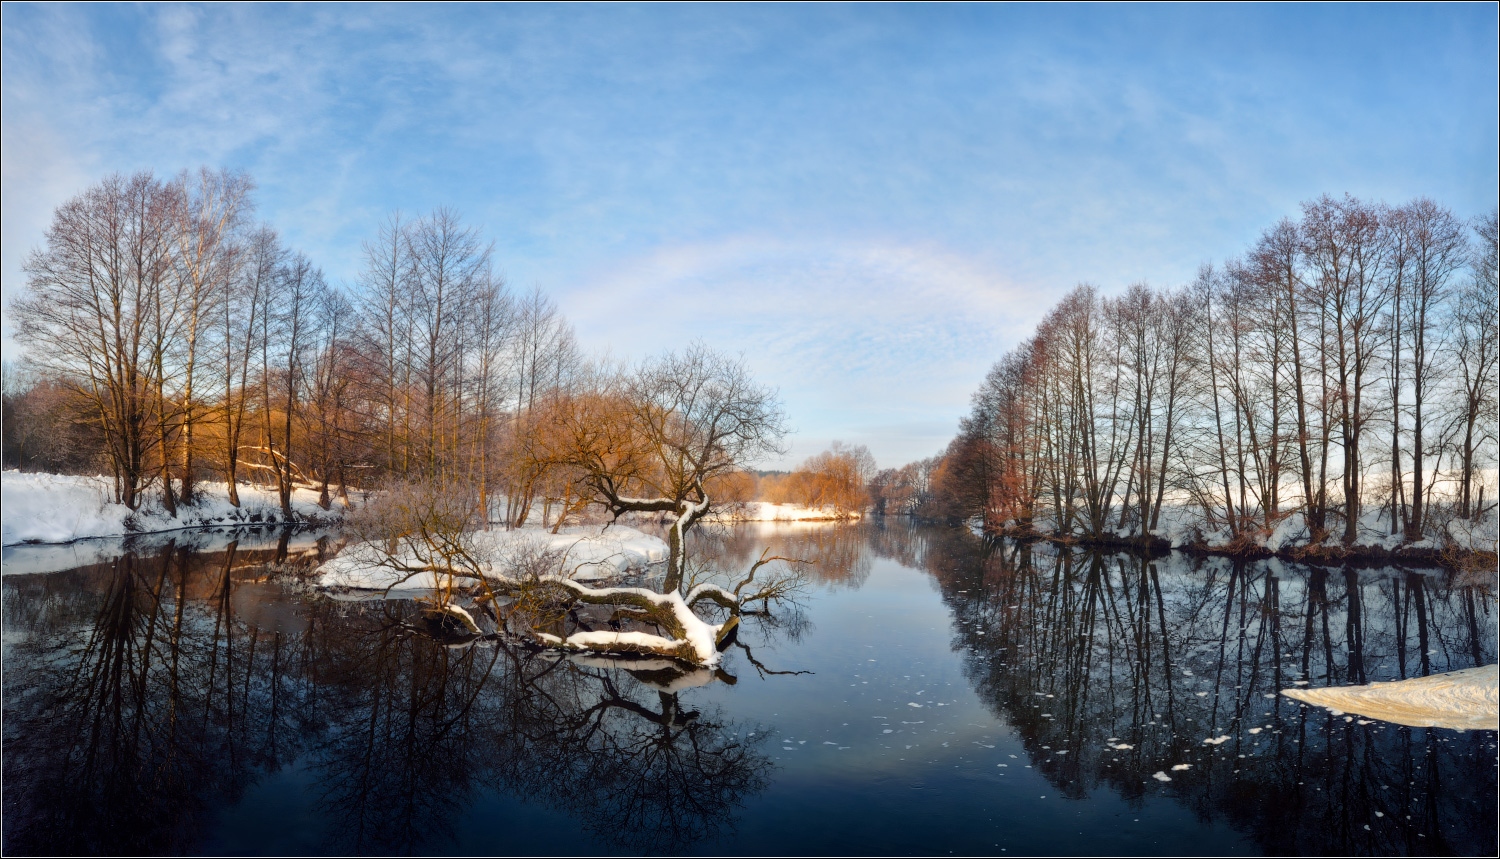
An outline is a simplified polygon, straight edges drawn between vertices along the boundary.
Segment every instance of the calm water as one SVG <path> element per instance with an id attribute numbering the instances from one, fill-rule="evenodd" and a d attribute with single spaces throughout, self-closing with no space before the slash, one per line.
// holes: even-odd
<path id="1" fill-rule="evenodd" d="M 741 569 L 764 547 L 816 561 L 801 612 L 749 626 L 719 672 L 680 677 L 647 664 L 630 671 L 592 660 L 563 660 L 490 642 L 449 647 L 415 631 L 413 603 L 332 601 L 283 583 L 332 549 L 325 535 L 243 535 L 100 549 L 6 551 L 3 582 L 5 853 L 456 853 L 1173 854 L 1490 854 L 1496 849 L 1496 733 L 1404 728 L 1308 708 L 1273 693 L 1304 679 L 1317 686 L 1407 677 L 1496 662 L 1496 599 L 1435 571 L 1315 569 L 1288 564 L 1133 558 L 1008 544 L 990 547 L 960 531 L 890 525 L 737 528 L 700 543 L 700 553 Z"/>

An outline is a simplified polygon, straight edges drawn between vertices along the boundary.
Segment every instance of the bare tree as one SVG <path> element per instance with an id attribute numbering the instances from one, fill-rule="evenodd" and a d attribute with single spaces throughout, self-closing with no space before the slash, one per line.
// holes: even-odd
<path id="1" fill-rule="evenodd" d="M 472 307 L 472 370 L 470 374 L 473 402 L 475 453 L 471 460 L 471 479 L 478 487 L 480 506 L 487 522 L 490 518 L 492 489 L 497 456 L 496 428 L 507 398 L 505 363 L 505 350 L 515 331 L 516 323 L 514 302 L 502 280 L 492 277 L 480 287 Z"/>
<path id="2" fill-rule="evenodd" d="M 1458 407 L 1456 416 L 1459 465 L 1459 515 L 1477 519 L 1485 509 L 1482 485 L 1476 497 L 1474 486 L 1480 467 L 1480 451 L 1495 442 L 1497 402 L 1500 398 L 1500 359 L 1500 340 L 1496 333 L 1500 328 L 1500 286 L 1496 285 L 1500 267 L 1497 239 L 1500 235 L 1500 218 L 1494 209 L 1476 222 L 1474 228 L 1480 243 L 1471 258 L 1472 276 L 1465 282 L 1450 311 L 1449 325 L 1454 337 Z"/>
<path id="3" fill-rule="evenodd" d="M 1463 222 L 1427 198 L 1420 198 L 1396 211 L 1394 228 L 1405 251 L 1407 275 L 1394 281 L 1402 290 L 1393 307 L 1396 347 L 1406 344 L 1410 353 L 1412 460 L 1411 509 L 1405 523 L 1406 540 L 1415 541 L 1423 538 L 1425 505 L 1429 489 L 1428 458 L 1433 438 L 1429 425 L 1433 390 L 1440 378 L 1447 349 L 1447 338 L 1441 328 L 1441 308 L 1446 304 L 1453 279 L 1467 262 L 1468 250 Z M 1401 414 L 1397 400 L 1393 422 L 1399 425 Z M 1401 352 L 1391 357 L 1393 365 L 1401 365 Z M 1393 475 L 1399 476 L 1399 463 L 1393 463 Z M 1393 448 L 1393 457 L 1399 457 L 1399 448 Z"/>
<path id="4" fill-rule="evenodd" d="M 616 397 L 596 396 L 591 402 L 604 407 L 575 411 L 570 421 L 576 431 L 592 428 L 585 444 L 574 444 L 558 458 L 582 472 L 582 480 L 598 500 L 616 517 L 628 512 L 670 514 L 668 571 L 663 590 L 674 591 L 683 583 L 686 571 L 685 534 L 711 510 L 714 502 L 706 488 L 713 477 L 733 471 L 752 458 L 778 451 L 785 430 L 784 417 L 774 391 L 756 384 L 740 360 L 730 359 L 697 342 L 682 353 L 670 353 L 646 363 L 616 382 Z"/>
<path id="5" fill-rule="evenodd" d="M 92 403 L 114 467 L 117 501 L 135 509 L 147 478 L 150 457 L 162 442 L 157 430 L 159 362 L 167 329 L 161 317 L 160 296 L 171 278 L 176 194 L 147 171 L 128 177 L 114 174 L 56 209 L 43 247 L 26 259 L 27 291 L 12 307 L 20 340 L 31 347 L 30 358 L 68 383 Z"/>
<path id="6" fill-rule="evenodd" d="M 1322 347 L 1310 349 L 1305 341 L 1309 336 L 1304 321 L 1308 292 L 1302 275 L 1304 244 L 1298 225 L 1285 218 L 1262 236 L 1250 253 L 1250 261 L 1260 282 L 1276 294 L 1274 319 L 1290 352 L 1291 389 L 1296 413 L 1295 436 L 1299 470 L 1303 492 L 1303 513 L 1312 543 L 1321 541 L 1327 532 L 1326 468 L 1328 440 L 1330 434 L 1324 362 L 1319 358 L 1318 386 L 1315 390 L 1309 377 L 1309 353 L 1323 355 Z M 1313 461 L 1315 452 L 1321 465 L 1315 471 Z"/>
<path id="7" fill-rule="evenodd" d="M 349 438 L 350 390 L 352 382 L 349 325 L 351 305 L 338 289 L 328 289 L 315 296 L 317 323 L 313 326 L 314 340 L 307 407 L 304 412 L 305 433 L 314 463 L 313 476 L 319 487 L 319 505 L 325 510 L 330 508 L 329 486 L 336 476 L 344 503 L 348 505 L 347 482 L 345 471 Z"/>
<path id="8" fill-rule="evenodd" d="M 870 503 L 868 487 L 876 472 L 876 462 L 865 445 L 847 445 L 840 441 L 834 441 L 829 449 L 809 458 L 789 477 L 795 485 L 793 496 L 795 502 L 811 507 L 831 506 L 839 516 L 857 515 Z"/>
<path id="9" fill-rule="evenodd" d="M 262 428 L 264 468 L 274 473 L 283 517 L 292 518 L 291 498 L 295 482 L 310 482 L 308 476 L 296 463 L 297 450 L 293 431 L 299 416 L 312 344 L 316 340 L 317 309 L 327 289 L 322 273 L 300 252 L 290 256 L 277 272 L 272 282 L 268 312 L 263 315 L 258 345 L 261 353 Z"/>
<path id="10" fill-rule="evenodd" d="M 286 253 L 273 229 L 263 225 L 247 237 L 240 251 L 241 261 L 235 276 L 224 282 L 226 292 L 220 304 L 222 326 L 220 335 L 224 353 L 224 400 L 221 406 L 224 416 L 224 463 L 229 499 L 234 506 L 240 506 L 237 483 L 242 435 L 247 408 L 252 399 L 249 393 L 251 360 L 256 353 L 257 335 L 265 329 L 274 280 L 285 263 Z"/>
<path id="11" fill-rule="evenodd" d="M 428 474 L 437 474 L 453 466 L 452 455 L 457 450 L 460 404 L 456 396 L 463 389 L 463 360 L 468 332 L 464 323 L 476 299 L 489 282 L 491 246 L 482 242 L 476 229 L 463 226 L 455 212 L 444 207 L 410 226 L 407 235 L 411 265 L 411 302 L 414 372 L 422 409 L 420 420 L 423 467 Z"/>
<path id="12" fill-rule="evenodd" d="M 558 310 L 554 302 L 538 289 L 532 289 L 516 306 L 508 358 L 514 404 L 507 429 L 506 521 L 509 527 L 521 527 L 528 518 L 541 486 L 556 459 L 545 451 L 543 414 L 549 411 L 551 401 L 568 386 L 572 377 L 581 367 L 578 345 L 571 326 Z"/>
<path id="13" fill-rule="evenodd" d="M 1347 196 L 1338 200 L 1326 196 L 1305 205 L 1301 231 L 1319 302 L 1320 362 L 1324 367 L 1331 358 L 1334 383 L 1330 392 L 1337 403 L 1343 457 L 1344 519 L 1343 541 L 1346 545 L 1354 543 L 1361 506 L 1360 473 L 1360 440 L 1372 414 L 1363 398 L 1379 348 L 1378 325 L 1390 297 L 1382 271 L 1387 255 L 1378 209 Z"/>
<path id="14" fill-rule="evenodd" d="M 175 182 L 178 204 L 174 268 L 183 298 L 181 429 L 180 499 L 186 504 L 193 501 L 195 435 L 200 409 L 195 401 L 200 341 L 210 333 L 218 302 L 224 299 L 227 286 L 234 280 L 239 258 L 235 235 L 250 212 L 253 183 L 245 173 L 226 170 L 212 171 L 204 166 L 195 174 L 184 171 Z"/>
<path id="15" fill-rule="evenodd" d="M 405 474 L 409 464 L 409 440 L 404 432 L 407 413 L 403 375 L 409 374 L 411 338 L 409 283 L 413 275 L 406 226 L 399 213 L 394 213 L 380 226 L 377 238 L 363 244 L 364 266 L 360 278 L 362 289 L 359 338 L 362 345 L 361 354 L 367 366 L 362 376 L 371 384 L 364 397 L 369 404 L 371 419 L 384 425 L 382 466 L 389 472 Z"/>

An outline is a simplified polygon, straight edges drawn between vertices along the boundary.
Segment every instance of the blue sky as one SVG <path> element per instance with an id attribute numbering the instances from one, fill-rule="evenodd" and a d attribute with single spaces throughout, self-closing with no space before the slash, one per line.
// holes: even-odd
<path id="1" fill-rule="evenodd" d="M 744 355 L 759 379 L 780 389 L 795 429 L 789 464 L 837 439 L 868 444 L 884 467 L 940 451 L 989 365 L 1026 334 L 1057 297 L 1082 280 L 1112 292 L 1139 280 L 1163 287 L 1185 282 L 1200 263 L 1232 256 L 1301 201 L 1328 191 L 1396 202 L 1427 194 L 1466 217 L 1488 211 L 1497 200 L 1497 22 L 1495 5 L 1347 6 L 79 6 L 3 4 L 3 135 L 3 289 L 7 302 L 22 287 L 21 258 L 39 243 L 53 207 L 110 172 L 223 165 L 247 169 L 259 183 L 259 212 L 339 283 L 357 280 L 361 244 L 388 213 L 452 206 L 495 241 L 497 264 L 517 291 L 539 286 L 558 300 L 588 347 L 630 360 L 702 339 Z M 5 356 L 18 355 L 6 325 Z"/>

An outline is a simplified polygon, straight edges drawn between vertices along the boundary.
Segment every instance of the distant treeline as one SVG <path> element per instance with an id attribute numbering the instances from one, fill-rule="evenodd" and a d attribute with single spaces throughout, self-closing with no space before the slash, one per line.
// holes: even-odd
<path id="1" fill-rule="evenodd" d="M 795 504 L 815 508 L 830 508 L 841 515 L 862 513 L 871 503 L 870 485 L 876 474 L 876 464 L 872 454 L 865 445 L 848 445 L 835 440 L 829 449 L 809 458 L 790 473 L 764 472 L 757 475 L 758 479 L 751 497 L 775 503 Z"/>
<path id="2" fill-rule="evenodd" d="M 1264 232 L 1244 256 L 1202 268 L 1192 284 L 1162 291 L 1139 283 L 1112 298 L 1081 284 L 1050 310 L 1034 335 L 997 361 L 973 399 L 973 407 L 943 457 L 883 475 L 905 508 L 956 519 L 981 518 L 986 528 L 1096 538 L 1149 534 L 1165 527 L 1163 509 L 1189 513 L 1201 529 L 1240 542 L 1270 533 L 1289 516 L 1300 515 L 1308 542 L 1358 540 L 1360 524 L 1416 542 L 1433 535 L 1436 520 L 1477 519 L 1495 507 L 1497 368 L 1497 232 L 1495 211 L 1468 223 L 1426 198 L 1392 208 L 1346 196 L 1304 202 L 1300 220 L 1285 219 Z"/>

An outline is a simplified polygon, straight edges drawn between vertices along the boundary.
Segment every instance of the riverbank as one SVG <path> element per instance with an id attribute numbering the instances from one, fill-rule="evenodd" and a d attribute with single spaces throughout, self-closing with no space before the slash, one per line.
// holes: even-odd
<path id="1" fill-rule="evenodd" d="M 1493 509 L 1477 522 L 1456 519 L 1433 527 L 1425 540 L 1410 542 L 1379 527 L 1378 517 L 1368 516 L 1360 522 L 1355 542 L 1345 545 L 1336 534 L 1314 544 L 1308 540 L 1308 530 L 1299 513 L 1285 517 L 1274 529 L 1248 532 L 1233 538 L 1225 529 L 1208 533 L 1182 516 L 1171 516 L 1164 508 L 1163 517 L 1169 524 L 1150 534 L 1111 531 L 1101 535 L 1061 534 L 1037 523 L 1021 524 L 1013 522 L 974 529 L 983 537 L 1049 541 L 1055 544 L 1163 554 L 1173 550 L 1196 555 L 1254 559 L 1274 558 L 1317 565 L 1344 564 L 1367 565 L 1405 564 L 1494 573 L 1497 566 L 1496 540 L 1497 520 Z"/>
<path id="2" fill-rule="evenodd" d="M 165 510 L 159 490 L 147 494 L 136 511 L 113 501 L 113 482 L 108 476 L 82 476 L 6 471 L 0 474 L 0 532 L 3 545 L 34 543 L 60 544 L 88 538 L 111 537 L 230 525 L 328 524 L 342 520 L 344 506 L 337 498 L 327 510 L 318 505 L 318 491 L 306 488 L 293 489 L 290 517 L 282 512 L 277 491 L 272 488 L 242 483 L 238 485 L 239 507 L 229 502 L 227 482 L 206 482 L 195 484 L 196 497 L 193 504 L 179 505 L 174 516 Z"/>

